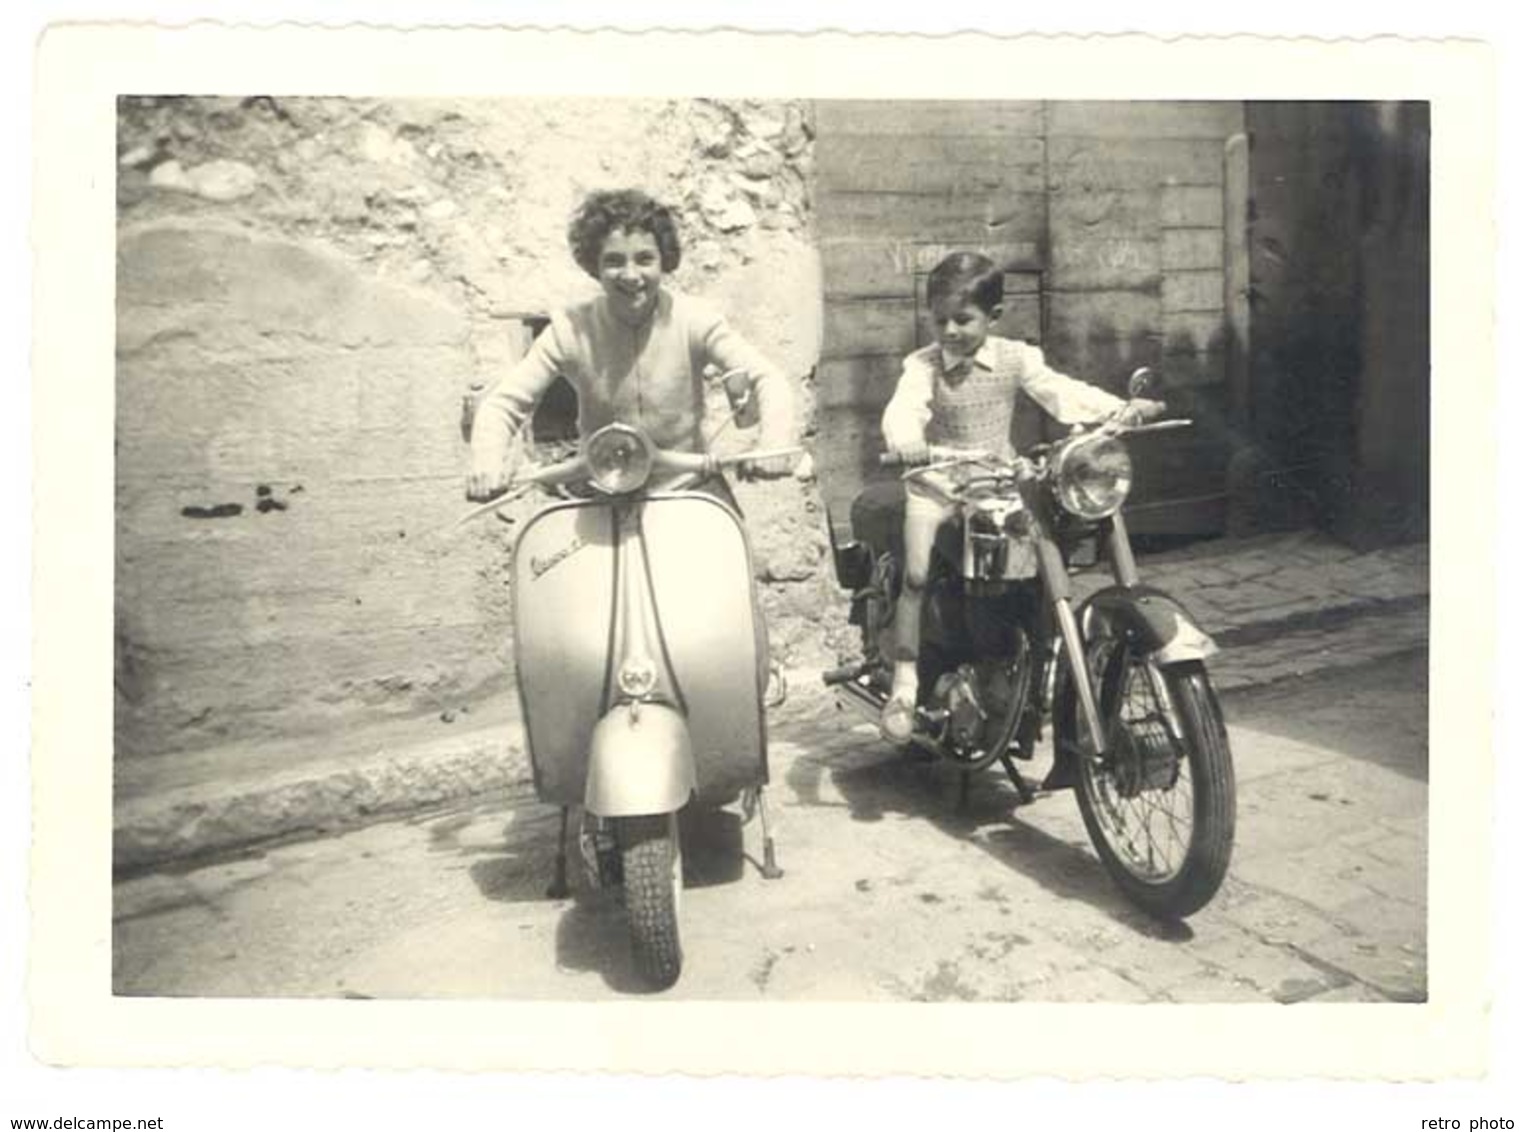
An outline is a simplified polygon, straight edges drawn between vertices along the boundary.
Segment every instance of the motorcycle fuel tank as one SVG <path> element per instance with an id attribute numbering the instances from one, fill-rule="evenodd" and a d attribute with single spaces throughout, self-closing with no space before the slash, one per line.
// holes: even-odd
<path id="1" fill-rule="evenodd" d="M 520 537 L 514 564 L 516 641 L 519 683 L 537 791 L 542 800 L 556 804 L 582 805 L 594 728 L 618 698 L 615 675 L 623 658 L 609 655 L 616 639 L 618 555 L 636 555 L 649 584 L 638 590 L 650 604 L 651 639 L 642 650 L 666 670 L 687 723 L 701 798 L 723 799 L 765 780 L 760 621 L 755 609 L 749 550 L 743 530 L 731 510 L 705 494 L 675 494 L 622 503 L 598 500 L 554 506 L 532 517 Z"/>

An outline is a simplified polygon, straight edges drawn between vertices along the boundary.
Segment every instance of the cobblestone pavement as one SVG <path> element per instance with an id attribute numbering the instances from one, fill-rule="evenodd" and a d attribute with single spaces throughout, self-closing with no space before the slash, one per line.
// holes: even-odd
<path id="1" fill-rule="evenodd" d="M 775 728 L 773 806 L 785 878 L 769 883 L 757 875 L 757 829 L 722 811 L 688 829 L 690 884 L 683 897 L 686 973 L 669 997 L 701 999 L 1121 1002 L 1363 1002 L 1423 1000 L 1426 990 L 1427 655 L 1412 652 L 1235 692 L 1225 698 L 1238 776 L 1239 816 L 1234 863 L 1220 896 L 1186 924 L 1166 928 L 1138 914 L 1111 885 L 1090 847 L 1072 798 L 1061 794 L 1022 808 L 996 773 L 980 776 L 963 809 L 948 771 L 899 757 L 849 714 L 812 710 Z M 113 941 L 118 994 L 600 999 L 638 992 L 629 964 L 622 910 L 614 894 L 579 886 L 571 900 L 547 899 L 556 812 L 521 797 L 449 808 L 198 867 L 144 874 L 118 883 Z M 1383 636 L 1369 618 L 1315 628 L 1279 662 L 1295 667 L 1298 648 L 1322 648 L 1349 660 L 1348 639 Z M 1388 652 L 1404 629 L 1388 624 Z"/>
<path id="2" fill-rule="evenodd" d="M 1429 592 L 1429 545 L 1418 543 L 1362 553 L 1310 531 L 1203 543 L 1173 552 L 1149 556 L 1139 564 L 1147 582 L 1179 598 L 1212 635 L 1230 638 L 1247 625 L 1272 625 L 1337 609 L 1348 610 L 1422 597 Z M 1080 589 L 1104 580 L 1085 574 Z"/>

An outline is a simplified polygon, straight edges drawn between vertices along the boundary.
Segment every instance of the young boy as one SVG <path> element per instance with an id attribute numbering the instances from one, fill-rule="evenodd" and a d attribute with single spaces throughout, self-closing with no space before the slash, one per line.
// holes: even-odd
<path id="1" fill-rule="evenodd" d="M 942 260 L 927 277 L 927 296 L 936 342 L 910 354 L 881 424 L 890 454 L 905 464 L 925 463 L 931 446 L 1011 457 L 1010 431 L 1014 412 L 1029 398 L 1063 424 L 1095 423 L 1126 409 L 1125 420 L 1140 421 L 1159 414 L 1165 406 L 1152 401 L 1125 402 L 1097 388 L 1049 369 L 1039 348 L 989 333 L 1002 314 L 1003 274 L 989 258 L 974 253 L 955 253 Z M 902 743 L 912 735 L 918 687 L 917 666 L 922 601 L 935 533 L 952 508 L 936 486 L 951 487 L 957 470 L 935 471 L 908 480 L 904 527 L 904 575 L 895 614 L 894 674 L 891 695 L 880 719 L 884 737 Z"/>

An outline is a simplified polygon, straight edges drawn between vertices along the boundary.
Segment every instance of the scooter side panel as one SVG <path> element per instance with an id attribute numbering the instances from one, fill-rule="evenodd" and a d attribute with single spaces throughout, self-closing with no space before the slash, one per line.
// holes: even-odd
<path id="1" fill-rule="evenodd" d="M 538 796 L 544 801 L 564 805 L 582 805 L 592 733 L 603 711 L 615 589 L 613 510 L 606 503 L 590 502 L 552 506 L 528 520 L 517 543 L 513 565 L 516 661 L 525 723 Z"/>
<path id="2" fill-rule="evenodd" d="M 643 526 L 656 606 L 671 666 L 686 705 L 700 789 L 705 797 L 720 798 L 766 780 L 759 622 L 755 604 L 750 553 L 744 530 L 730 509 L 705 495 L 654 497 L 643 508 Z"/>

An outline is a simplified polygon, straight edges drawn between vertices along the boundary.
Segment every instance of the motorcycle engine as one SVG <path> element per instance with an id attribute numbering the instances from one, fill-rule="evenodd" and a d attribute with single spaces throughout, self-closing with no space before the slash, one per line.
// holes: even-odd
<path id="1" fill-rule="evenodd" d="M 934 690 L 935 701 L 947 712 L 947 735 L 957 747 L 972 748 L 980 744 L 987 715 L 979 696 L 976 673 L 972 665 L 964 664 L 955 671 L 942 675 Z"/>

